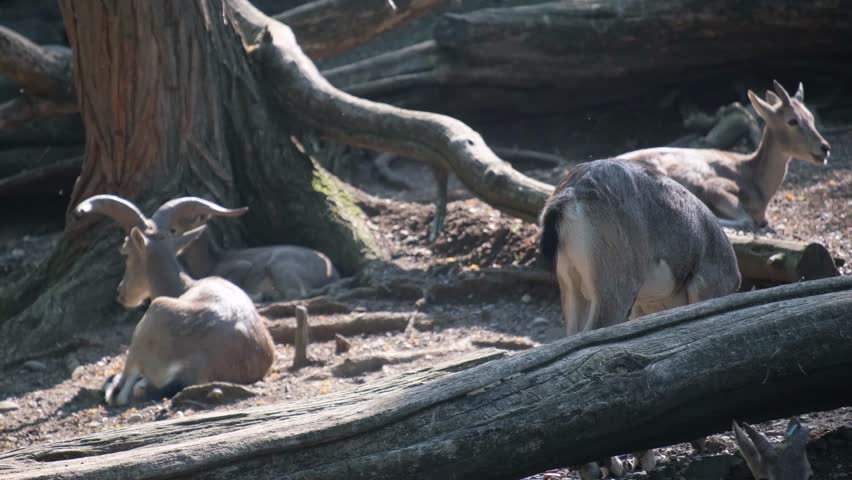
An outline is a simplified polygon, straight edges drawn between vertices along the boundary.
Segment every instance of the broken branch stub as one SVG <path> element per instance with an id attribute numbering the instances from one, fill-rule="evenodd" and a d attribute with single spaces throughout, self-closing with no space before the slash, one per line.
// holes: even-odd
<path id="1" fill-rule="evenodd" d="M 307 352 L 307 347 L 309 340 L 309 331 L 308 312 L 306 307 L 301 305 L 296 307 L 296 328 L 294 346 L 294 352 L 293 367 L 297 369 L 308 365 L 310 362 Z"/>

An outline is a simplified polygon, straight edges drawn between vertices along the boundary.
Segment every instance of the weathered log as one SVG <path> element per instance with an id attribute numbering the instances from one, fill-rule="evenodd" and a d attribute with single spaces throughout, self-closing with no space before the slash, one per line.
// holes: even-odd
<path id="1" fill-rule="evenodd" d="M 66 158 L 43 166 L 36 167 L 8 177 L 0 178 L 0 196 L 18 193 L 40 191 L 46 193 L 56 194 L 56 185 L 66 184 L 72 187 L 74 179 L 79 175 L 82 160 L 82 156 Z"/>
<path id="2" fill-rule="evenodd" d="M 787 283 L 839 276 L 835 260 L 824 245 L 814 242 L 810 243 L 761 237 L 728 234 L 738 258 L 738 265 L 743 278 L 753 281 L 763 281 Z"/>
<path id="3" fill-rule="evenodd" d="M 9 479 L 90 478 L 231 478 L 235 475 L 256 478 L 469 478 L 480 474 L 496 479 L 514 479 L 560 465 L 575 464 L 609 455 L 685 441 L 728 429 L 732 417 L 752 422 L 849 404 L 852 385 L 846 381 L 852 373 L 852 316 L 852 277 L 840 277 L 740 294 L 666 311 L 635 321 L 574 336 L 423 384 L 422 373 L 402 376 L 388 382 L 314 400 L 201 415 L 142 425 L 0 453 L 0 468 Z"/>
<path id="4" fill-rule="evenodd" d="M 453 108 L 467 103 L 469 109 L 501 104 L 504 109 L 526 111 L 557 110 L 567 108 L 552 98 L 582 91 L 582 95 L 571 95 L 571 107 L 632 97 L 640 92 L 728 71 L 763 68 L 777 72 L 795 64 L 848 72 L 848 66 L 838 60 L 852 54 L 852 33 L 848 28 L 852 14 L 842 1 L 812 2 L 753 0 L 738 3 L 738 9 L 724 1 L 668 0 L 654 2 L 599 0 L 588 2 L 559 2 L 479 10 L 462 14 L 444 14 L 436 21 L 432 41 L 408 47 L 326 72 L 334 85 L 353 94 L 376 99 L 396 99 L 400 90 L 406 88 L 408 101 L 431 88 L 442 87 L 453 93 Z M 390 68 L 383 68 L 401 56 L 406 60 Z"/>
<path id="5" fill-rule="evenodd" d="M 71 50 L 60 46 L 45 48 L 37 45 L 16 32 L 0 25 L 0 72 L 18 85 L 20 95 L 0 105 L 0 130 L 18 127 L 38 118 L 49 117 L 77 111 L 75 92 L 72 77 Z"/>
<path id="6" fill-rule="evenodd" d="M 0 144 L 3 148 L 61 146 L 82 145 L 85 140 L 83 126 L 79 114 L 74 113 L 33 120 L 25 125 L 15 128 L 0 130 Z"/>
<path id="7" fill-rule="evenodd" d="M 0 25 L 0 72 L 18 84 L 22 95 L 76 102 L 72 76 L 71 51 L 66 47 L 57 47 L 45 48 L 37 45 L 18 33 Z"/>
<path id="8" fill-rule="evenodd" d="M 317 0 L 273 16 L 277 20 L 286 24 L 293 30 L 299 43 L 306 54 L 316 61 L 336 54 L 362 44 L 378 35 L 424 15 L 445 4 L 448 0 Z"/>

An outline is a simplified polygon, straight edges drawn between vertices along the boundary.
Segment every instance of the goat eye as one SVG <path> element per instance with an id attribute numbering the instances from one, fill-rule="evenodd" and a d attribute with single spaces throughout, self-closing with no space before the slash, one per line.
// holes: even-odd
<path id="1" fill-rule="evenodd" d="M 794 118 L 792 118 L 787 121 L 788 125 L 793 126 L 795 126 L 799 124 L 798 119 Z"/>

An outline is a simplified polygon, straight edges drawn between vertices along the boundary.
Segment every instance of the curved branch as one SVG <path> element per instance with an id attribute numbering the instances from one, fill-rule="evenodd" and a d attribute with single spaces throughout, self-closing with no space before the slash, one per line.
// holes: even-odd
<path id="1" fill-rule="evenodd" d="M 71 73 L 72 66 L 70 49 L 63 47 L 41 47 L 10 29 L 0 26 L 0 73 L 8 77 L 18 85 L 20 95 L 0 105 L 0 130 L 19 127 L 35 119 L 54 116 L 77 111 L 75 91 Z"/>
<path id="2" fill-rule="evenodd" d="M 19 96 L 0 105 L 0 130 L 18 128 L 36 119 L 70 113 L 77 111 L 77 107 L 76 102 L 55 101 L 51 99 L 47 98 L 23 96 Z"/>
<path id="3" fill-rule="evenodd" d="M 356 47 L 383 33 L 424 15 L 447 3 L 446 0 L 318 0 L 271 17 L 288 25 L 294 32 L 306 54 L 316 61 Z"/>
<path id="4" fill-rule="evenodd" d="M 63 47 L 44 48 L 32 42 L 16 32 L 0 25 L 0 73 L 9 77 L 19 85 L 23 95 L 69 101 L 75 101 L 74 86 L 71 73 L 72 66 L 70 49 Z"/>
<path id="5" fill-rule="evenodd" d="M 510 215 L 533 221 L 554 187 L 520 174 L 490 149 L 479 134 L 461 121 L 439 114 L 407 110 L 358 98 L 337 89 L 324 78 L 298 45 L 289 27 L 267 17 L 243 0 L 232 0 L 234 19 L 243 35 L 250 42 L 260 37 L 260 43 L 248 47 L 250 57 L 256 61 L 262 75 L 267 76 L 270 95 L 285 111 L 299 113 L 288 117 L 292 120 L 297 117 L 303 126 L 317 130 L 333 140 L 361 147 L 404 155 L 453 172 L 465 186 L 490 205 Z"/>

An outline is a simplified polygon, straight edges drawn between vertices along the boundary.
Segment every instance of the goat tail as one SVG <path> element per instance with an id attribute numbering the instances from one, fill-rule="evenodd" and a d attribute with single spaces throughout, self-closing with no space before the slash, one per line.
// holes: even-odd
<path id="1" fill-rule="evenodd" d="M 539 242 L 539 262 L 546 268 L 550 270 L 555 270 L 556 259 L 559 243 L 559 236 L 560 224 L 563 218 L 563 214 L 564 202 L 558 201 L 548 201 L 543 210 L 540 219 L 541 234 Z"/>

